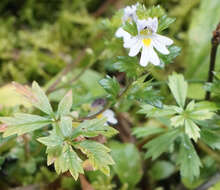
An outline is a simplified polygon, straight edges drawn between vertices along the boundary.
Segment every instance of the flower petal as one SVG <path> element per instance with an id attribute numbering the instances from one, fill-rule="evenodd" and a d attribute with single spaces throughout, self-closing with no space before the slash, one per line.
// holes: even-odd
<path id="1" fill-rule="evenodd" d="M 170 53 L 168 49 L 167 49 L 165 45 L 158 40 L 157 39 L 153 39 L 153 46 L 161 53 L 166 55 Z"/>
<path id="2" fill-rule="evenodd" d="M 154 47 L 150 48 L 149 49 L 149 56 L 150 56 L 149 60 L 152 64 L 157 66 L 160 65 L 160 60 L 157 54 L 153 48 Z"/>
<path id="3" fill-rule="evenodd" d="M 173 40 L 167 37 L 157 34 L 153 34 L 152 37 L 157 40 L 161 42 L 160 43 L 164 44 L 164 45 L 168 46 L 172 44 L 173 44 Z"/>
<path id="4" fill-rule="evenodd" d="M 124 39 L 124 47 L 126 48 L 130 48 L 134 46 L 139 40 L 139 38 L 135 36 L 135 37 L 128 38 Z"/>
<path id="5" fill-rule="evenodd" d="M 154 47 L 148 47 L 148 48 L 144 46 L 143 47 L 140 60 L 140 64 L 141 66 L 146 67 L 148 65 L 150 57 L 149 54 L 149 49 Z"/>
<path id="6" fill-rule="evenodd" d="M 115 34 L 115 36 L 119 38 L 123 37 L 123 39 L 128 39 L 132 36 L 121 27 L 119 28 L 118 29 Z"/>
<path id="7" fill-rule="evenodd" d="M 141 40 L 139 40 L 130 48 L 129 55 L 130 56 L 132 57 L 137 55 L 139 52 L 142 46 L 142 44 Z"/>

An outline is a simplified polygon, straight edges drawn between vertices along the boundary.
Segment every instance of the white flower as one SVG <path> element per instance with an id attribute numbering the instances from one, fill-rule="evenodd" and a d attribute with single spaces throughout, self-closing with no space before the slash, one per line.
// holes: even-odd
<path id="1" fill-rule="evenodd" d="M 117 124 L 117 119 L 115 118 L 115 114 L 112 110 L 108 109 L 106 110 L 101 114 L 97 117 L 99 118 L 103 118 L 104 116 L 107 120 L 107 122 L 110 122 L 108 123 L 115 125 L 113 124 Z M 106 124 L 107 126 L 107 123 Z"/>
<path id="2" fill-rule="evenodd" d="M 131 23 L 132 21 L 136 22 L 138 18 L 136 14 L 137 6 L 139 5 L 137 2 L 137 4 L 130 6 L 125 7 L 124 10 L 124 14 L 122 18 L 122 19 L 123 24 L 125 24 L 127 21 Z M 129 33 L 122 29 L 124 28 L 120 27 L 116 32 L 116 34 L 115 32 L 116 37 L 120 38 L 122 37 L 124 39 L 129 38 L 132 36 Z"/>
<path id="3" fill-rule="evenodd" d="M 124 39 L 124 47 L 130 49 L 129 54 L 129 56 L 135 56 L 142 50 L 140 62 L 140 65 L 144 67 L 148 65 L 149 62 L 155 65 L 160 65 L 160 60 L 157 54 L 154 49 L 154 48 L 162 54 L 166 54 L 165 55 L 169 54 L 169 51 L 166 46 L 172 45 L 173 41 L 169 38 L 165 37 L 156 33 L 157 32 L 158 24 L 158 19 L 156 18 L 149 18 L 146 20 L 137 20 L 137 23 L 138 35 L 125 38 Z"/>

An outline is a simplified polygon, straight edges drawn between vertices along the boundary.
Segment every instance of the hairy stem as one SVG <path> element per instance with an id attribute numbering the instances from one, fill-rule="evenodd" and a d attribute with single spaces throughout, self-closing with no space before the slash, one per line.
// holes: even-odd
<path id="1" fill-rule="evenodd" d="M 216 29 L 213 33 L 213 36 L 211 41 L 212 45 L 210 59 L 209 71 L 208 78 L 207 82 L 210 83 L 214 82 L 213 81 L 213 76 L 215 68 L 216 55 L 219 43 L 220 43 L 220 23 L 219 23 Z M 209 91 L 207 91 L 205 99 L 208 100 L 210 100 L 211 96 L 211 92 Z"/>

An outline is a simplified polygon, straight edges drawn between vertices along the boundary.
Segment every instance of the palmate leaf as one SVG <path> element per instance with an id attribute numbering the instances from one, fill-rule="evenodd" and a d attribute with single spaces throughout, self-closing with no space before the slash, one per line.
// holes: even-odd
<path id="1" fill-rule="evenodd" d="M 182 177 L 187 179 L 191 181 L 193 181 L 193 179 L 199 176 L 200 172 L 200 166 L 202 165 L 198 156 L 188 136 L 184 134 L 183 133 L 181 140 L 181 145 L 178 160 L 178 164 L 180 164 L 180 172 Z"/>
<path id="2" fill-rule="evenodd" d="M 169 80 L 168 85 L 178 105 L 182 107 L 183 108 L 184 108 L 187 92 L 188 85 L 186 81 L 184 79 L 183 75 L 174 73 L 170 77 L 169 75 Z"/>
<path id="3" fill-rule="evenodd" d="M 74 138 L 79 137 L 77 136 L 82 135 L 86 137 L 93 137 L 97 136 L 101 134 L 107 137 L 110 137 L 118 133 L 119 132 L 115 129 L 107 125 L 106 124 L 106 118 L 101 118 L 103 119 L 97 119 L 89 120 L 85 121 L 82 123 L 76 128 L 74 130 L 71 136 Z"/>
<path id="4" fill-rule="evenodd" d="M 104 174 L 109 175 L 110 173 L 109 165 L 113 165 L 114 163 L 113 159 L 112 158 L 109 153 L 110 151 L 111 150 L 102 144 L 94 141 L 88 140 L 86 140 L 81 142 L 76 145 L 76 148 L 78 148 L 85 154 L 86 154 L 92 165 L 95 170 L 99 169 L 99 170 L 103 172 Z"/>
<path id="5" fill-rule="evenodd" d="M 162 153 L 166 152 L 174 142 L 176 138 L 180 135 L 181 131 L 178 129 L 172 129 L 163 134 L 158 137 L 155 138 L 143 146 L 147 149 L 147 152 L 145 156 L 147 158 L 152 157 L 152 160 L 154 160 L 159 157 Z"/>
<path id="6" fill-rule="evenodd" d="M 5 137 L 7 137 L 14 134 L 21 135 L 25 133 L 31 132 L 35 130 L 39 129 L 52 123 L 52 122 L 50 119 L 36 115 L 20 113 L 18 113 L 13 116 L 15 117 L 0 117 L 0 121 L 1 121 L 9 126 L 7 128 L 3 135 Z"/>

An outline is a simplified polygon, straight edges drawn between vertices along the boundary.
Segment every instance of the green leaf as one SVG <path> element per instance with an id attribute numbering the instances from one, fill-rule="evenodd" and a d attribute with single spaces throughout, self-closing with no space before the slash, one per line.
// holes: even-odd
<path id="1" fill-rule="evenodd" d="M 185 105 L 185 103 L 187 92 L 187 87 L 188 87 L 187 83 L 184 79 L 183 75 L 174 73 L 170 77 L 169 75 L 169 80 L 168 85 L 178 105 L 182 107 L 183 109 Z"/>
<path id="2" fill-rule="evenodd" d="M 156 90 L 152 88 L 150 81 L 145 82 L 146 78 L 146 75 L 144 75 L 134 82 L 133 82 L 131 87 L 129 90 L 128 98 L 130 99 L 134 99 L 143 103 L 146 103 L 156 107 L 161 108 L 163 107 L 163 105 L 161 101 L 162 97 L 159 95 L 159 91 Z"/>
<path id="3" fill-rule="evenodd" d="M 218 108 L 215 103 L 210 102 L 206 101 L 201 101 L 203 102 L 196 103 L 194 107 L 190 113 L 189 117 L 194 120 L 202 120 L 211 119 L 215 114 L 215 113 L 211 111 L 216 111 Z"/>
<path id="4" fill-rule="evenodd" d="M 179 115 L 175 116 L 170 119 L 171 121 L 171 125 L 175 127 L 179 127 L 184 125 L 185 119 L 183 115 Z"/>
<path id="5" fill-rule="evenodd" d="M 141 159 L 138 149 L 132 144 L 130 143 L 124 144 L 115 141 L 111 142 L 110 141 L 111 154 L 115 162 L 115 165 L 113 165 L 113 168 L 120 180 L 123 184 L 127 183 L 131 189 L 139 182 L 143 174 L 142 168 Z"/>
<path id="6" fill-rule="evenodd" d="M 58 135 L 57 134 L 55 129 L 51 131 L 49 136 L 45 137 L 41 137 L 37 139 L 38 141 L 48 147 L 55 147 L 61 145 L 62 145 L 63 141 L 64 143 L 64 138 Z"/>
<path id="7" fill-rule="evenodd" d="M 107 76 L 106 78 L 99 81 L 100 85 L 105 89 L 108 94 L 108 98 L 113 98 L 113 99 L 117 97 L 120 91 L 120 85 L 114 76 L 112 79 L 110 76 Z"/>
<path id="8" fill-rule="evenodd" d="M 33 105 L 42 111 L 49 115 L 53 116 L 54 113 L 53 112 L 52 108 L 46 95 L 42 89 L 40 87 L 37 82 L 34 81 L 32 85 L 32 89 L 35 96 L 36 95 L 37 100 L 36 102 L 32 102 Z"/>
<path id="9" fill-rule="evenodd" d="M 82 135 L 86 137 L 93 137 L 97 136 L 101 134 L 107 137 L 110 137 L 118 133 L 115 129 L 107 125 L 106 124 L 106 118 L 101 118 L 103 119 L 99 119 L 87 120 L 82 123 L 75 129 L 74 130 L 71 136 L 74 138 L 79 137 L 77 136 Z"/>
<path id="10" fill-rule="evenodd" d="M 69 171 L 74 178 L 76 180 L 77 180 L 80 173 L 82 174 L 84 173 L 82 165 L 82 161 L 75 152 L 72 148 L 72 147 L 67 145 L 65 146 L 64 146 L 62 154 L 60 158 L 60 162 L 62 166 L 61 167 L 61 171 L 64 172 Z"/>
<path id="11" fill-rule="evenodd" d="M 193 179 L 199 176 L 200 172 L 200 166 L 202 165 L 198 156 L 188 136 L 187 135 L 183 135 L 181 139 L 181 144 L 178 161 L 178 164 L 180 164 L 180 172 L 182 177 L 190 180 L 191 181 L 195 180 Z"/>
<path id="12" fill-rule="evenodd" d="M 140 138 L 145 137 L 145 138 L 150 136 L 153 135 L 158 134 L 166 131 L 164 130 L 166 129 L 162 128 L 153 126 L 148 126 L 144 127 L 140 127 L 134 128 L 133 132 L 131 133 L 134 135 L 138 138 Z"/>
<path id="13" fill-rule="evenodd" d="M 105 146 L 104 145 L 94 141 L 89 140 L 85 140 L 77 144 L 76 148 L 78 148 L 85 154 L 86 154 L 90 161 L 92 165 L 95 170 L 101 170 L 104 174 L 109 175 L 110 173 L 109 165 L 113 165 L 114 163 L 114 162 L 110 155 L 109 156 L 110 149 Z"/>
<path id="14" fill-rule="evenodd" d="M 200 129 L 192 120 L 188 119 L 186 119 L 185 122 L 185 133 L 190 137 L 188 138 L 192 138 L 196 143 L 197 140 L 200 136 Z"/>
<path id="15" fill-rule="evenodd" d="M 154 160 L 159 157 L 162 153 L 166 152 L 169 148 L 174 142 L 177 137 L 178 137 L 180 133 L 179 129 L 172 129 L 163 134 L 158 137 L 155 138 L 146 144 L 145 143 L 144 148 L 148 149 L 146 154 L 145 157 L 147 158 L 152 157 L 153 161 Z"/>
<path id="16" fill-rule="evenodd" d="M 121 72 L 125 72 L 128 77 L 135 77 L 137 76 L 137 72 L 139 65 L 138 67 L 137 61 L 138 63 L 137 57 L 122 56 L 118 56 L 117 59 L 117 61 L 113 64 L 115 65 L 113 65 L 115 69 Z"/>
<path id="17" fill-rule="evenodd" d="M 170 106 L 164 105 L 162 109 L 158 108 L 148 104 L 143 104 L 142 103 L 141 108 L 138 112 L 139 113 L 148 115 L 146 116 L 149 117 L 159 117 L 170 116 L 176 113 L 177 112 L 176 109 L 178 107 L 174 106 Z"/>
<path id="18" fill-rule="evenodd" d="M 220 134 L 216 131 L 207 129 L 203 129 L 202 127 L 201 132 L 201 139 L 204 143 L 208 144 L 211 148 L 216 149 L 220 149 Z"/>
<path id="19" fill-rule="evenodd" d="M 61 130 L 63 135 L 65 136 L 63 137 L 70 137 L 72 134 L 73 130 L 72 123 L 72 119 L 69 117 L 63 116 L 61 117 L 60 126 Z"/>
<path id="20" fill-rule="evenodd" d="M 159 33 L 164 30 L 168 28 L 170 24 L 172 24 L 176 19 L 175 18 L 171 18 L 166 15 L 164 15 L 159 19 L 158 30 L 157 32 Z"/>
<path id="21" fill-rule="evenodd" d="M 134 22 L 129 22 L 127 21 L 123 27 L 123 29 L 129 33 L 133 36 L 134 36 L 138 35 L 138 31 L 136 23 L 133 21 Z"/>
<path id="22" fill-rule="evenodd" d="M 170 162 L 162 160 L 163 161 L 158 161 L 155 163 L 153 165 L 150 171 L 150 173 L 151 177 L 155 180 L 160 180 L 165 179 L 169 177 L 175 172 L 175 168 L 173 164 Z"/>
<path id="23" fill-rule="evenodd" d="M 58 174 L 63 173 L 69 171 L 74 178 L 76 180 L 77 180 L 80 173 L 82 174 L 84 173 L 82 165 L 82 161 L 72 148 L 70 145 L 65 144 L 62 149 L 60 154 L 53 158 L 54 160 L 54 165 L 55 169 Z"/>
<path id="24" fill-rule="evenodd" d="M 35 130 L 39 129 L 52 123 L 52 122 L 50 119 L 46 118 L 36 115 L 28 114 L 18 113 L 13 116 L 15 117 L 0 117 L 0 121 L 7 124 L 8 126 L 6 130 L 3 135 L 5 137 L 7 137 L 14 134 L 21 135 L 25 133 L 31 132 Z"/>
<path id="25" fill-rule="evenodd" d="M 72 106 L 72 90 L 70 90 L 63 98 L 60 102 L 58 106 L 58 110 L 57 113 L 59 116 L 64 115 L 65 115 L 69 114 Z"/>
<path id="26" fill-rule="evenodd" d="M 165 54 L 158 53 L 160 58 L 161 64 L 162 66 L 166 66 L 164 65 L 172 63 L 175 58 L 179 55 L 180 55 L 181 51 L 181 48 L 177 46 L 173 45 L 171 46 L 169 46 L 168 49 L 170 53 L 167 55 L 163 55 Z"/>

